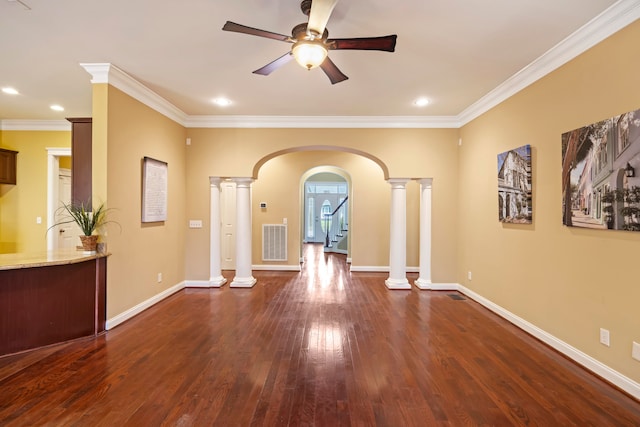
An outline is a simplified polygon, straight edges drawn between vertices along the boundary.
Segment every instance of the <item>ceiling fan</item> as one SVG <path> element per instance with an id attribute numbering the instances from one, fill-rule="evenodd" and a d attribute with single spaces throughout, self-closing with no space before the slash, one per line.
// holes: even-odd
<path id="1" fill-rule="evenodd" d="M 308 18 L 308 22 L 296 25 L 292 30 L 292 36 L 275 33 L 250 27 L 227 21 L 222 30 L 268 38 L 293 44 L 291 51 L 261 68 L 252 72 L 255 74 L 268 75 L 294 58 L 302 66 L 310 70 L 317 67 L 321 68 L 329 78 L 333 85 L 349 78 L 342 73 L 328 56 L 328 50 L 376 50 L 390 52 L 394 52 L 396 43 L 397 35 L 391 35 L 378 37 L 329 39 L 326 25 L 338 0 L 301 0 L 301 10 Z"/>

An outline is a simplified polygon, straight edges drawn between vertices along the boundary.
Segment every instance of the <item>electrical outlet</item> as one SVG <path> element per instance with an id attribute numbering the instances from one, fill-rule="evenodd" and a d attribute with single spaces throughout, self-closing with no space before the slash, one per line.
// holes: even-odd
<path id="1" fill-rule="evenodd" d="M 42 217 L 38 216 L 37 218 L 36 216 L 36 224 L 41 224 L 42 222 Z"/>
<path id="2" fill-rule="evenodd" d="M 634 341 L 632 344 L 632 358 L 636 360 L 640 361 L 640 344 Z"/>
<path id="3" fill-rule="evenodd" d="M 470 271 L 468 271 L 468 280 L 471 281 L 472 279 L 472 272 Z"/>
<path id="4" fill-rule="evenodd" d="M 608 347 L 610 346 L 610 334 L 609 330 L 601 328 L 600 329 L 600 343 Z"/>
<path id="5" fill-rule="evenodd" d="M 157 276 L 157 282 L 160 283 L 162 282 L 162 273 L 158 273 Z"/>

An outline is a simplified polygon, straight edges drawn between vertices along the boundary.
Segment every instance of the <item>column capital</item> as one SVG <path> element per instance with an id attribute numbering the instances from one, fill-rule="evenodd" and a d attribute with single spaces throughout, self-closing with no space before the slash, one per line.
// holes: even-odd
<path id="1" fill-rule="evenodd" d="M 428 188 L 432 187 L 433 182 L 433 178 L 421 178 L 416 180 L 420 183 L 420 185 L 426 188 Z"/>
<path id="2" fill-rule="evenodd" d="M 209 177 L 210 185 L 215 186 L 219 186 L 223 179 L 220 177 Z"/>
<path id="3" fill-rule="evenodd" d="M 249 187 L 254 181 L 254 179 L 249 177 L 231 177 L 233 178 L 229 178 L 235 183 L 236 183 L 236 186 L 244 186 Z"/>
<path id="4" fill-rule="evenodd" d="M 408 178 L 391 178 L 386 181 L 393 187 L 396 188 L 405 188 L 407 183 L 412 180 Z"/>

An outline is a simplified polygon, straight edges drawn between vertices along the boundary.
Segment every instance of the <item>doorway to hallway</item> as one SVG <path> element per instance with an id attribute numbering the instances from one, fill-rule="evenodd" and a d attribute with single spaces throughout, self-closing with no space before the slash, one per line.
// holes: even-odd
<path id="1" fill-rule="evenodd" d="M 337 173 L 322 171 L 310 175 L 304 180 L 303 213 L 303 223 L 302 243 L 323 243 L 325 252 L 334 252 L 348 254 L 349 243 L 348 236 L 348 227 L 350 215 L 348 202 L 349 186 L 347 179 Z"/>

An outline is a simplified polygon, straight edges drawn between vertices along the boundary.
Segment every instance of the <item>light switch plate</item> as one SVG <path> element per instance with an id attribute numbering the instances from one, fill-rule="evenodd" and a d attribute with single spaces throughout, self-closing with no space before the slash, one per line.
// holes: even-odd
<path id="1" fill-rule="evenodd" d="M 189 223 L 189 228 L 202 228 L 203 224 L 202 225 L 202 220 L 190 220 Z"/>

